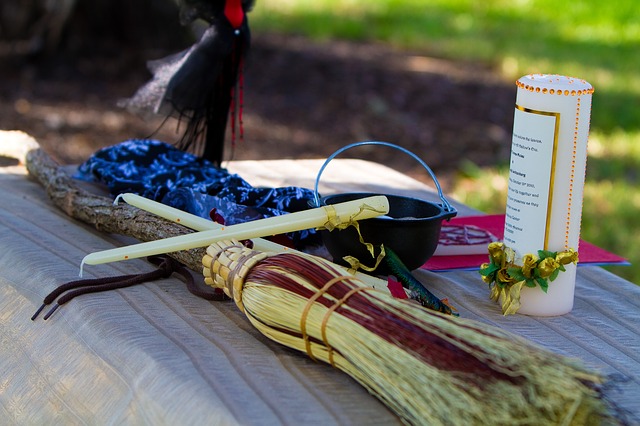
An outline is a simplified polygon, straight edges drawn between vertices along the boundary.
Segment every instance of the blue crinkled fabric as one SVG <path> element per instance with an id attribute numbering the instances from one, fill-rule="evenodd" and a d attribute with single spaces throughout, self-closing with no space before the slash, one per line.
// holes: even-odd
<path id="1" fill-rule="evenodd" d="M 132 139 L 98 151 L 79 167 L 76 178 L 106 185 L 114 197 L 122 193 L 131 192 L 207 219 L 213 210 L 223 218 L 225 224 L 230 225 L 308 209 L 313 203 L 314 195 L 312 190 L 298 187 L 287 187 L 273 188 L 253 187 L 238 175 L 229 173 L 226 169 L 218 168 L 211 163 L 161 141 L 144 139 Z M 317 244 L 318 240 L 313 229 L 289 234 L 296 247 Z"/>

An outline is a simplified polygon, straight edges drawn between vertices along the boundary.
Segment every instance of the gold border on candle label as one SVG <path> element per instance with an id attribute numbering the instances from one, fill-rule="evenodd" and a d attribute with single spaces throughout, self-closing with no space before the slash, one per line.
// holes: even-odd
<path id="1" fill-rule="evenodd" d="M 558 112 L 543 111 L 527 108 L 517 104 L 514 106 L 522 112 L 555 117 L 555 121 L 552 153 L 551 166 L 551 172 L 549 184 L 548 200 L 546 220 L 543 250 L 548 250 L 549 237 L 550 231 L 551 216 L 553 203 L 553 191 L 555 180 L 558 142 L 560 123 L 560 118 L 561 114 Z"/>

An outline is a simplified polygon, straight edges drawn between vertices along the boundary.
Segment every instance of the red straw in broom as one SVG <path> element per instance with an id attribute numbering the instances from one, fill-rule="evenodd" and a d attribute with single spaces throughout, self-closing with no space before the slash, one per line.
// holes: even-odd
<path id="1" fill-rule="evenodd" d="M 314 359 L 326 362 L 352 376 L 407 422 L 413 424 L 580 424 L 600 420 L 608 415 L 598 390 L 602 378 L 567 359 L 534 346 L 520 338 L 490 326 L 424 309 L 415 302 L 395 299 L 387 294 L 364 286 L 344 269 L 323 259 L 308 255 L 288 253 L 271 255 L 245 248 L 232 240 L 211 245 L 203 259 L 205 279 L 208 284 L 224 289 L 257 329 L 273 340 L 306 353 Z"/>

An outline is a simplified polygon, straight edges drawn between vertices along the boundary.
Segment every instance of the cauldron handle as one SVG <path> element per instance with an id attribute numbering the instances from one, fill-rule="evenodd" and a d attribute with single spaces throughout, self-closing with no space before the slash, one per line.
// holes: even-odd
<path id="1" fill-rule="evenodd" d="M 320 178 L 324 170 L 328 165 L 330 161 L 343 152 L 352 148 L 364 145 L 380 145 L 393 148 L 405 153 L 413 158 L 427 171 L 434 182 L 440 199 L 442 201 L 444 210 L 450 212 L 456 212 L 444 195 L 440 185 L 435 175 L 429 166 L 420 158 L 412 152 L 400 146 L 388 142 L 378 141 L 364 141 L 347 145 L 337 150 L 329 156 L 321 167 L 316 178 L 314 188 L 315 206 L 320 207 L 320 197 L 318 191 L 318 189 Z"/>

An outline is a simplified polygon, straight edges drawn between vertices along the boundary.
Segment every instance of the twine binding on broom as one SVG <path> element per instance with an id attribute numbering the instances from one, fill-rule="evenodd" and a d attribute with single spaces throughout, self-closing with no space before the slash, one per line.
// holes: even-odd
<path id="1" fill-rule="evenodd" d="M 300 326 L 306 352 L 312 360 L 317 361 L 313 353 L 309 336 L 306 330 L 306 321 L 310 310 L 314 302 L 324 295 L 334 284 L 346 279 L 353 279 L 353 276 L 341 275 L 329 280 L 323 287 L 310 297 L 301 314 Z M 326 334 L 326 325 L 330 315 L 352 295 L 359 291 L 369 290 L 369 287 L 359 287 L 351 290 L 341 299 L 331 306 L 324 316 L 320 326 L 322 340 L 326 347 L 328 352 L 328 362 L 334 367 L 336 367 L 333 358 L 333 349 L 329 343 Z"/>
<path id="2" fill-rule="evenodd" d="M 253 325 L 268 338 L 307 354 L 314 359 L 326 362 L 347 373 L 409 424 L 481 424 L 522 425 L 553 424 L 573 425 L 596 424 L 613 419 L 601 395 L 603 377 L 574 361 L 539 348 L 519 337 L 488 325 L 424 309 L 418 303 L 398 299 L 362 285 L 343 268 L 313 256 L 294 253 L 269 254 L 249 249 L 234 241 L 222 241 L 209 247 L 203 259 L 204 271 L 207 284 L 221 288 L 231 297 Z"/>

